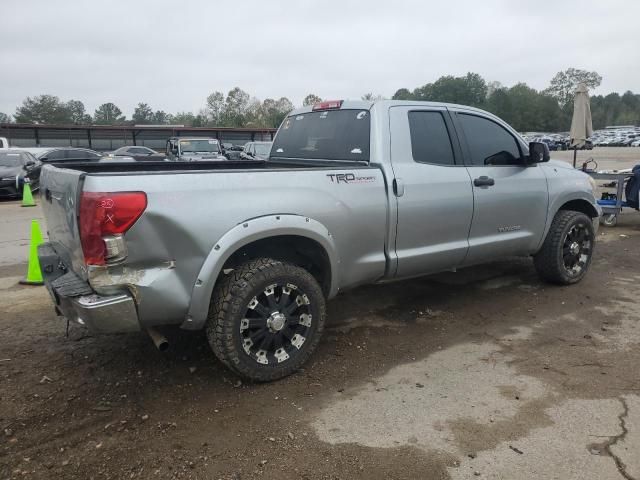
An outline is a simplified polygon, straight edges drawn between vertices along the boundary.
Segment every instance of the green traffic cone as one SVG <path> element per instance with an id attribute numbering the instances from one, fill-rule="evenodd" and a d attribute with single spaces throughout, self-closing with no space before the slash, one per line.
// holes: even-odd
<path id="1" fill-rule="evenodd" d="M 31 234 L 29 250 L 28 269 L 26 279 L 20 280 L 19 284 L 32 285 L 43 285 L 43 279 L 38 257 L 37 252 L 39 245 L 43 243 L 42 235 L 38 221 L 34 219 L 31 222 Z"/>
<path id="2" fill-rule="evenodd" d="M 28 182 L 24 182 L 23 190 L 22 207 L 31 207 L 36 206 L 31 190 L 30 185 Z"/>

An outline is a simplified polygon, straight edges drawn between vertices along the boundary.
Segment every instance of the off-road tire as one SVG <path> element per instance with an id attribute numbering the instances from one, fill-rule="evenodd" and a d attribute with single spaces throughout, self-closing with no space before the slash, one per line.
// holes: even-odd
<path id="1" fill-rule="evenodd" d="M 566 285 L 577 283 L 586 275 L 592 260 L 595 243 L 595 232 L 593 226 L 592 219 L 583 213 L 569 210 L 561 210 L 555 216 L 541 249 L 534 257 L 534 264 L 538 274 L 543 280 L 553 284 Z M 584 226 L 588 233 L 590 241 L 590 251 L 584 266 L 578 274 L 571 274 L 566 267 L 563 258 L 563 247 L 568 234 L 574 226 Z"/>
<path id="2" fill-rule="evenodd" d="M 304 269 L 295 265 L 268 258 L 261 258 L 252 260 L 236 268 L 219 281 L 213 293 L 206 326 L 206 332 L 209 343 L 216 357 L 231 370 L 246 379 L 259 382 L 267 382 L 282 378 L 298 370 L 309 358 L 317 347 L 324 328 L 326 313 L 325 300 L 322 290 L 314 277 Z M 275 284 L 295 284 L 308 298 L 312 322 L 308 330 L 309 334 L 300 348 L 289 358 L 281 363 L 260 364 L 244 350 L 240 325 L 247 312 L 249 303 L 269 285 Z"/>

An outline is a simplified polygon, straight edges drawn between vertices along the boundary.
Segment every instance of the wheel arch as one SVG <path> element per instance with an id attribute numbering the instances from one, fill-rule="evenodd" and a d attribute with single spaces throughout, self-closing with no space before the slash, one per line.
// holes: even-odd
<path id="1" fill-rule="evenodd" d="M 577 211 L 583 213 L 593 219 L 600 216 L 598 211 L 593 204 L 588 201 L 584 199 L 579 198 L 567 201 L 558 208 L 558 211 L 562 210 L 566 210 Z"/>
<path id="2" fill-rule="evenodd" d="M 226 270 L 231 269 L 247 260 L 262 257 L 268 257 L 298 265 L 308 270 L 318 281 L 326 297 L 332 297 L 337 293 L 338 287 L 337 274 L 339 261 L 333 237 L 323 224 L 311 218 L 297 215 L 285 214 L 266 216 L 247 220 L 235 226 L 218 240 L 205 260 L 193 286 L 187 318 L 180 327 L 193 330 L 202 328 L 205 324 L 214 287 Z"/>
<path id="3" fill-rule="evenodd" d="M 601 214 L 600 208 L 593 197 L 589 198 L 585 195 L 572 195 L 567 197 L 559 198 L 555 201 L 551 203 L 545 227 L 544 233 L 541 238 L 535 252 L 538 252 L 542 247 L 551 227 L 553 220 L 559 211 L 577 211 L 585 214 L 592 219 L 598 218 Z M 597 228 L 599 222 L 594 222 L 594 226 Z"/>

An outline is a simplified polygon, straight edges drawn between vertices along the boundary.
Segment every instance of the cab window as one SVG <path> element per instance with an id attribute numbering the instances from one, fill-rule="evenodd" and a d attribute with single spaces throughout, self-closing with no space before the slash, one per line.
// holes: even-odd
<path id="1" fill-rule="evenodd" d="M 523 165 L 520 148 L 514 136 L 502 126 L 492 120 L 478 116 L 464 113 L 458 115 L 469 149 L 470 159 L 473 166 L 490 166 Z"/>
<path id="2" fill-rule="evenodd" d="M 455 165 L 454 155 L 450 137 L 444 118 L 441 112 L 433 111 L 412 111 L 408 113 L 411 143 L 413 157 L 416 162 L 443 165 Z"/>

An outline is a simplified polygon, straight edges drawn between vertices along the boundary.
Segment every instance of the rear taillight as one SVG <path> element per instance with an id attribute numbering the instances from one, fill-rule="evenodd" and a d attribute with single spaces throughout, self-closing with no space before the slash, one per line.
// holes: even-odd
<path id="1" fill-rule="evenodd" d="M 315 111 L 320 110 L 337 109 L 341 108 L 342 104 L 343 104 L 343 100 L 328 100 L 330 101 L 325 101 L 319 102 L 313 105 L 312 110 Z"/>
<path id="2" fill-rule="evenodd" d="M 108 249 L 104 239 L 121 236 L 132 226 L 145 210 L 147 205 L 147 198 L 145 192 L 119 192 L 115 193 L 95 192 L 83 192 L 80 199 L 79 216 L 79 226 L 81 242 L 86 265 L 104 265 L 109 258 L 117 257 L 113 250 L 113 245 Z"/>

